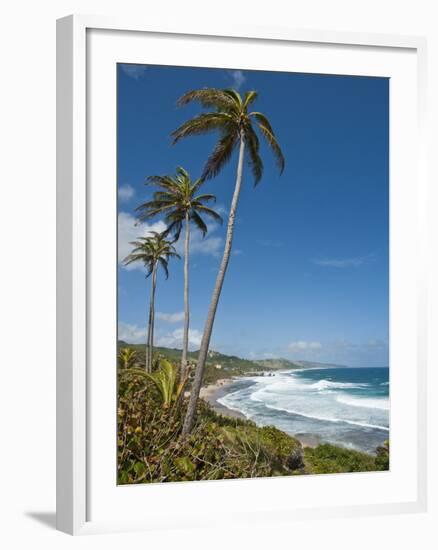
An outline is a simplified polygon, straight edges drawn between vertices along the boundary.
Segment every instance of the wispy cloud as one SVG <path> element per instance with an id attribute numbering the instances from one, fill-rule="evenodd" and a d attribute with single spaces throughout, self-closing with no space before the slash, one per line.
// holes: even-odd
<path id="1" fill-rule="evenodd" d="M 231 85 L 233 89 L 239 90 L 246 80 L 247 79 L 244 73 L 240 70 L 230 70 L 229 69 L 228 74 L 231 79 Z"/>
<path id="2" fill-rule="evenodd" d="M 159 320 L 169 323 L 175 323 L 183 321 L 184 317 L 184 312 L 166 313 L 161 312 L 157 312 L 155 317 Z"/>
<path id="3" fill-rule="evenodd" d="M 132 247 L 130 243 L 140 237 L 144 237 L 150 235 L 152 231 L 161 232 L 166 229 L 165 223 L 161 221 L 156 222 L 152 224 L 142 223 L 138 223 L 135 217 L 128 213 L 124 212 L 120 212 L 118 216 L 118 261 L 120 265 L 126 257 L 131 253 Z M 144 268 L 140 263 L 136 262 L 126 266 L 122 266 L 127 270 L 133 270 L 137 269 L 144 270 Z"/>
<path id="4" fill-rule="evenodd" d="M 145 342 L 146 336 L 146 328 L 135 325 L 119 322 L 118 327 L 118 339 L 126 342 L 135 344 Z"/>
<path id="5" fill-rule="evenodd" d="M 322 347 L 321 343 L 317 341 L 306 341 L 300 340 L 302 341 L 295 341 L 288 344 L 288 349 L 291 351 L 311 351 L 320 350 Z"/>
<path id="6" fill-rule="evenodd" d="M 126 212 L 120 212 L 118 218 L 118 261 L 121 265 L 123 260 L 131 253 L 132 247 L 130 243 L 140 237 L 144 237 L 150 235 L 152 231 L 161 232 L 166 229 L 166 224 L 161 220 L 151 224 L 145 223 L 139 223 L 137 219 L 132 215 Z M 224 240 L 219 236 L 211 235 L 217 228 L 217 224 L 208 225 L 209 232 L 205 238 L 202 236 L 201 232 L 196 229 L 192 229 L 191 238 L 190 251 L 192 255 L 195 254 L 209 255 L 214 257 L 218 257 Z M 175 245 L 177 252 L 181 255 L 183 254 L 184 242 L 183 238 L 181 238 Z M 144 269 L 141 263 L 134 263 L 127 266 L 122 266 L 127 270 Z"/>
<path id="7" fill-rule="evenodd" d="M 118 327 L 118 339 L 133 344 L 144 343 L 146 339 L 146 327 L 141 327 L 137 325 L 119 322 Z M 154 343 L 155 346 L 159 346 L 177 348 L 181 348 L 183 340 L 183 328 L 181 327 L 169 332 L 165 332 L 161 333 L 155 329 L 156 335 Z M 198 349 L 200 345 L 202 337 L 202 332 L 196 329 L 189 329 L 189 348 L 192 350 Z"/>
<path id="8" fill-rule="evenodd" d="M 183 336 L 183 327 L 176 329 L 170 333 L 159 335 L 156 340 L 155 345 L 167 347 L 178 348 L 182 348 Z M 196 329 L 189 329 L 189 347 L 191 350 L 198 349 L 200 345 L 202 337 L 202 333 Z"/>
<path id="9" fill-rule="evenodd" d="M 354 267 L 359 267 L 369 262 L 373 257 L 372 253 L 367 255 L 362 256 L 347 258 L 330 258 L 316 259 L 312 260 L 314 264 L 325 267 L 343 268 Z"/>
<path id="10" fill-rule="evenodd" d="M 119 200 L 124 201 L 129 201 L 135 194 L 135 190 L 131 185 L 127 184 L 124 184 L 118 187 L 118 194 Z"/>
<path id="11" fill-rule="evenodd" d="M 124 73 L 128 76 L 135 79 L 136 80 L 138 80 L 143 77 L 147 69 L 147 65 L 133 64 L 121 64 L 121 68 Z"/>

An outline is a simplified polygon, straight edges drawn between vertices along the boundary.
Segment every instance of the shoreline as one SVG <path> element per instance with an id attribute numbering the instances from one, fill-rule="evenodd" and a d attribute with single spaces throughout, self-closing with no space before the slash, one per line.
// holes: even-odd
<path id="1" fill-rule="evenodd" d="M 226 394 L 229 387 L 237 382 L 235 378 L 218 379 L 215 383 L 202 387 L 200 393 L 200 397 L 209 403 L 212 408 L 218 413 L 232 418 L 236 418 L 244 420 L 247 420 L 244 414 L 238 411 L 235 411 L 226 407 L 217 401 L 221 397 Z"/>
<path id="2" fill-rule="evenodd" d="M 243 420 L 248 420 L 248 418 L 242 413 L 229 408 L 218 402 L 218 399 L 227 394 L 229 389 L 232 385 L 242 381 L 242 378 L 238 379 L 232 378 L 218 379 L 215 383 L 202 387 L 200 393 L 200 397 L 210 404 L 210 405 L 216 413 L 232 418 L 237 418 Z M 316 448 L 321 442 L 320 438 L 317 435 L 309 433 L 304 434 L 294 434 L 293 437 L 299 441 L 304 448 Z"/>

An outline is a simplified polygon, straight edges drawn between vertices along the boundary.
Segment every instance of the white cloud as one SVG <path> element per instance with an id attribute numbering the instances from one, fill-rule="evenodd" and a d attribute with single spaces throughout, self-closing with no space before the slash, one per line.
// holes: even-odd
<path id="1" fill-rule="evenodd" d="M 146 327 L 141 327 L 123 322 L 119 322 L 118 327 L 118 339 L 132 344 L 145 343 L 146 339 Z M 174 330 L 168 333 L 158 333 L 156 328 L 155 331 L 154 345 L 159 346 L 175 348 L 182 348 L 183 336 L 183 327 Z M 189 349 L 194 350 L 199 349 L 202 338 L 202 333 L 196 329 L 189 329 Z"/>
<path id="2" fill-rule="evenodd" d="M 239 90 L 246 80 L 246 76 L 244 74 L 241 70 L 231 70 L 227 72 L 231 78 L 232 82 L 232 88 Z"/>
<path id="3" fill-rule="evenodd" d="M 221 250 L 223 241 L 222 237 L 216 236 L 210 236 L 217 228 L 217 224 L 207 224 L 208 232 L 206 237 L 203 237 L 201 232 L 199 230 L 192 228 L 190 236 L 190 254 L 198 254 L 211 255 L 215 257 L 218 257 Z M 184 252 L 184 233 L 182 232 L 179 241 L 174 245 L 177 251 L 182 257 Z"/>
<path id="4" fill-rule="evenodd" d="M 124 184 L 118 187 L 118 196 L 121 202 L 122 201 L 128 201 L 134 196 L 135 192 L 135 189 L 130 185 L 128 184 Z"/>
<path id="5" fill-rule="evenodd" d="M 289 343 L 288 348 L 291 351 L 311 351 L 320 350 L 322 347 L 321 343 L 316 341 L 297 341 Z"/>
<path id="6" fill-rule="evenodd" d="M 121 67 L 122 71 L 128 76 L 135 79 L 136 80 L 138 80 L 143 77 L 147 69 L 147 65 L 131 64 L 122 64 Z"/>
<path id="7" fill-rule="evenodd" d="M 184 320 L 184 312 L 166 313 L 161 312 L 157 312 L 156 317 L 157 319 L 165 322 L 172 323 L 180 322 Z"/>
<path id="8" fill-rule="evenodd" d="M 161 232 L 166 229 L 165 223 L 161 221 L 156 222 L 152 224 L 142 223 L 138 223 L 135 217 L 128 213 L 124 212 L 120 212 L 118 216 L 118 262 L 121 264 L 126 257 L 131 253 L 132 247 L 129 243 L 141 237 L 144 237 L 150 234 L 151 231 Z M 142 263 L 134 263 L 127 266 L 122 266 L 127 270 L 139 269 L 144 270 Z"/>
<path id="9" fill-rule="evenodd" d="M 158 336 L 154 345 L 175 348 L 181 348 L 183 340 L 183 328 L 179 328 L 169 333 Z M 195 329 L 189 329 L 189 347 L 191 350 L 198 349 L 201 343 L 202 337 L 202 333 Z"/>
<path id="10" fill-rule="evenodd" d="M 372 255 L 364 255 L 366 256 L 352 257 L 354 258 L 332 259 L 316 259 L 312 261 L 317 265 L 327 267 L 342 268 L 355 267 L 359 267 L 364 264 L 368 262 L 372 257 Z"/>
<path id="11" fill-rule="evenodd" d="M 138 343 L 144 343 L 146 339 L 146 327 L 141 328 L 135 325 L 119 322 L 118 327 L 118 339 L 126 342 L 135 344 Z"/>
<path id="12" fill-rule="evenodd" d="M 161 232 L 166 229 L 166 224 L 161 220 L 151 224 L 145 223 L 139 223 L 135 217 L 128 213 L 124 212 L 120 212 L 118 218 L 118 262 L 121 264 L 131 251 L 132 247 L 129 243 L 141 237 L 147 236 L 152 231 Z M 221 250 L 223 241 L 222 237 L 209 235 L 216 230 L 217 224 L 208 226 L 209 233 L 204 239 L 200 231 L 193 229 L 191 233 L 191 241 L 190 250 L 191 254 L 203 254 L 218 257 Z M 176 250 L 182 257 L 184 246 L 183 232 L 180 239 L 175 245 Z M 134 263 L 124 267 L 124 269 L 131 270 L 137 269 L 144 270 L 143 266 L 139 263 Z"/>

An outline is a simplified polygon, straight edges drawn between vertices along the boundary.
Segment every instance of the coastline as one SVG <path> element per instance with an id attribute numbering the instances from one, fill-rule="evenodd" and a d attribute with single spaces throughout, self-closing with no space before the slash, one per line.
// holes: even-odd
<path id="1" fill-rule="evenodd" d="M 237 382 L 237 380 L 233 378 L 229 378 L 225 379 L 219 379 L 214 384 L 210 384 L 201 388 L 200 397 L 209 403 L 210 405 L 216 412 L 225 416 L 246 420 L 246 416 L 238 411 L 232 410 L 218 402 L 217 400 L 227 393 L 228 393 L 229 387 Z"/>
<path id="2" fill-rule="evenodd" d="M 209 403 L 212 408 L 219 414 L 233 418 L 247 420 L 247 417 L 242 413 L 227 407 L 218 402 L 218 400 L 229 392 L 231 386 L 243 380 L 241 379 L 227 378 L 217 380 L 215 383 L 202 387 L 200 393 L 200 397 Z M 318 446 L 321 442 L 320 438 L 316 435 L 309 433 L 304 434 L 295 434 L 292 436 L 299 441 L 303 447 L 314 448 Z M 252 382 L 249 379 L 248 382 Z"/>

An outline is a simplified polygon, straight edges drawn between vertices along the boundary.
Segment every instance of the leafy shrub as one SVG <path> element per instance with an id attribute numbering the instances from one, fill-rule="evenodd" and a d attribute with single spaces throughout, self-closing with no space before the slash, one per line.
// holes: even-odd
<path id="1" fill-rule="evenodd" d="M 120 349 L 118 356 L 119 364 L 120 368 L 129 368 L 134 366 L 137 360 L 137 352 L 129 347 L 125 347 Z"/>
<path id="2" fill-rule="evenodd" d="M 389 442 L 388 440 L 384 442 L 382 446 L 377 447 L 376 452 L 376 456 L 375 461 L 377 469 L 383 471 L 389 470 Z"/>
<path id="3" fill-rule="evenodd" d="M 306 470 L 310 474 L 329 473 L 340 473 L 353 472 L 376 471 L 377 467 L 373 456 L 362 452 L 338 447 L 330 444 L 322 444 L 314 448 L 307 448 L 304 450 Z"/>
<path id="4" fill-rule="evenodd" d="M 162 392 L 157 392 L 154 382 L 139 369 L 119 371 L 118 436 L 118 480 L 119 484 L 197 480 L 242 478 L 278 475 L 291 475 L 294 471 L 294 463 L 290 460 L 292 452 L 301 453 L 301 446 L 298 441 L 273 427 L 259 428 L 252 422 L 224 417 L 215 413 L 205 401 L 199 400 L 197 422 L 192 433 L 184 440 L 180 436 L 185 410 L 185 402 L 178 407 L 163 408 Z"/>

